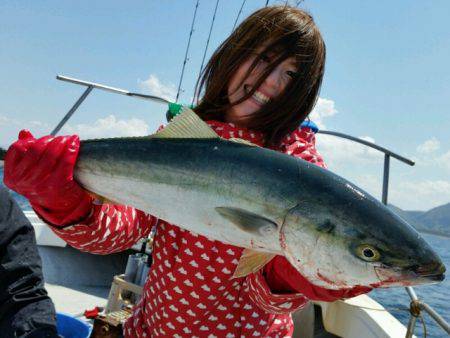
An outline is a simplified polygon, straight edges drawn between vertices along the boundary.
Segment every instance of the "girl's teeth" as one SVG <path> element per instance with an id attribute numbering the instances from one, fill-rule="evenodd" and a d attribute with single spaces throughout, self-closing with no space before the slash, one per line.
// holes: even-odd
<path id="1" fill-rule="evenodd" d="M 255 92 L 252 97 L 257 101 L 262 104 L 264 104 L 268 102 L 269 100 L 269 98 L 265 95 L 258 91 L 255 91 Z"/>

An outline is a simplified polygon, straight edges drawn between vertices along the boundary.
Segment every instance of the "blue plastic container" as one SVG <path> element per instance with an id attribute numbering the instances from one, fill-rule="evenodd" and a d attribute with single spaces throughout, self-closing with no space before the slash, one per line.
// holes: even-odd
<path id="1" fill-rule="evenodd" d="M 56 317 L 57 321 L 57 330 L 58 334 L 65 338 L 89 338 L 90 334 L 91 334 L 92 328 L 89 324 L 71 316 L 67 314 L 57 313 Z"/>

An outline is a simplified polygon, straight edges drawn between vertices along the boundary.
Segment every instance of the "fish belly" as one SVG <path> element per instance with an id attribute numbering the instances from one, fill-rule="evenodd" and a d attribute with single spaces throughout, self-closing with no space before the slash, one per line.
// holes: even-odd
<path id="1" fill-rule="evenodd" d="M 255 206 L 240 200 L 231 201 L 219 195 L 208 194 L 197 190 L 193 187 L 180 187 L 169 184 L 131 180 L 126 177 L 107 177 L 103 175 L 87 174 L 79 172 L 76 179 L 89 190 L 119 204 L 129 205 L 161 219 L 195 233 L 205 236 L 210 239 L 241 247 L 276 253 L 281 253 L 278 232 L 268 236 L 261 236 L 246 232 L 222 216 L 216 211 L 215 207 L 238 207 L 245 210 L 254 210 Z"/>
<path id="2" fill-rule="evenodd" d="M 190 231 L 225 243 L 266 252 L 281 253 L 279 233 L 287 208 L 282 192 L 277 192 L 277 187 L 272 183 L 265 184 L 258 179 L 258 171 L 265 170 L 260 164 L 258 169 L 254 169 L 249 161 L 243 161 L 236 156 L 224 157 L 224 152 L 217 152 L 218 146 L 211 146 L 209 152 L 203 148 L 194 152 L 177 152 L 173 149 L 152 154 L 150 161 L 118 155 L 114 161 L 108 160 L 108 152 L 100 157 L 83 156 L 75 171 L 76 180 L 86 189 L 120 204 L 129 205 Z M 245 230 L 218 212 L 216 208 L 228 208 L 242 210 L 269 219 L 279 226 L 275 231 L 261 234 Z M 273 174 L 269 173 L 270 180 L 274 179 Z M 279 170 L 274 169 L 277 174 Z"/>

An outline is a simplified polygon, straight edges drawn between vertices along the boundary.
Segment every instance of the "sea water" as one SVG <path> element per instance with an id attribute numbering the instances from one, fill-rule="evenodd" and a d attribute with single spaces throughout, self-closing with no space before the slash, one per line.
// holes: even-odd
<path id="1" fill-rule="evenodd" d="M 380 303 L 392 314 L 406 326 L 408 325 L 409 317 L 409 308 L 410 300 L 409 296 L 404 288 L 390 288 L 388 289 L 378 289 L 371 292 L 369 295 Z M 444 282 L 435 285 L 423 286 L 414 288 L 419 298 L 431 306 L 448 322 L 450 322 L 450 276 Z M 425 239 L 438 253 L 442 259 L 449 272 L 450 270 L 450 238 L 446 237 L 421 233 Z M 423 313 L 423 317 L 426 327 L 427 337 L 448 337 L 444 330 L 438 326 L 428 314 Z M 11 192 L 13 196 L 19 204 L 23 210 L 32 210 L 28 202 L 24 197 L 13 192 Z M 419 337 L 423 336 L 423 327 L 420 318 L 416 323 L 415 334 Z M 0 181 L 3 185 L 3 169 L 0 167 Z"/>

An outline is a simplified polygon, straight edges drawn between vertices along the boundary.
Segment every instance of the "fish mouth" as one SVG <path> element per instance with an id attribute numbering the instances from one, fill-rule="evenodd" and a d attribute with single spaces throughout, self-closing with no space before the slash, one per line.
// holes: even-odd
<path id="1" fill-rule="evenodd" d="M 412 268 L 413 273 L 417 274 L 417 276 L 421 278 L 428 279 L 431 281 L 442 281 L 446 278 L 445 277 L 446 268 L 443 263 L 439 262 L 434 262 L 427 265 L 421 266 L 417 266 Z"/>
<path id="2" fill-rule="evenodd" d="M 422 278 L 425 278 L 433 282 L 441 282 L 445 280 L 445 274 L 441 274 L 437 275 L 429 275 Z"/>
<path id="3" fill-rule="evenodd" d="M 425 265 L 417 265 L 401 269 L 392 269 L 392 267 L 383 266 L 381 267 L 375 267 L 375 271 L 380 281 L 381 282 L 376 285 L 381 287 L 386 286 L 409 286 L 425 284 L 433 284 L 444 281 L 445 277 L 446 267 L 440 262 L 435 262 Z"/>

